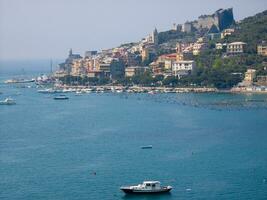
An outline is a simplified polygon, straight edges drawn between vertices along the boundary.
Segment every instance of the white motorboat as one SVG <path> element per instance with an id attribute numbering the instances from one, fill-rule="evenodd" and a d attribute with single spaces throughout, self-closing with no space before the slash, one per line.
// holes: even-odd
<path id="1" fill-rule="evenodd" d="M 0 101 L 0 105 L 13 105 L 17 103 L 11 98 L 7 98 L 3 101 Z"/>
<path id="2" fill-rule="evenodd" d="M 7 84 L 24 83 L 28 83 L 33 82 L 36 80 L 34 79 L 10 79 L 3 82 Z"/>
<path id="3" fill-rule="evenodd" d="M 143 183 L 135 186 L 124 186 L 120 187 L 121 190 L 126 193 L 133 193 L 142 194 L 147 193 L 145 194 L 154 193 L 163 193 L 168 192 L 173 188 L 170 186 L 161 186 L 159 181 L 144 181 Z"/>

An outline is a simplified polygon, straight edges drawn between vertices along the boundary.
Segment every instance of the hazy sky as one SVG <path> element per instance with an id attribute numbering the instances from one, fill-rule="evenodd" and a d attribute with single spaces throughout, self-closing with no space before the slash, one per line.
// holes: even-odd
<path id="1" fill-rule="evenodd" d="M 234 16 L 236 20 L 252 15 L 267 9 L 267 0 L 0 0 L 0 60 L 15 59 L 64 58 L 67 54 L 69 48 L 73 48 L 73 51 L 83 55 L 85 50 L 96 50 L 113 47 L 125 42 L 138 41 L 152 31 L 156 26 L 160 32 L 171 28 L 173 23 L 182 23 L 186 21 L 195 19 L 202 14 L 210 14 L 220 8 L 234 7 Z"/>

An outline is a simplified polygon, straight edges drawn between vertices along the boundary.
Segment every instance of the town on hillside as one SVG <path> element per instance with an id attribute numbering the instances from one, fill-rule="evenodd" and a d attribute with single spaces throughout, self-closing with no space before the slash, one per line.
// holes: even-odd
<path id="1" fill-rule="evenodd" d="M 59 65 L 59 70 L 54 72 L 54 76 L 61 81 L 62 85 L 128 85 L 176 87 L 211 87 L 219 89 L 231 89 L 236 92 L 249 91 L 267 91 L 267 41 L 267 29 L 267 11 L 245 19 L 240 21 L 235 21 L 232 8 L 227 9 L 220 9 L 210 15 L 205 15 L 199 16 L 197 20 L 180 24 L 174 23 L 171 29 L 166 31 L 160 32 L 155 28 L 149 35 L 138 42 L 123 44 L 118 47 L 103 50 L 99 52 L 95 50 L 86 51 L 83 56 L 75 53 L 70 48 L 68 56 L 65 61 Z"/>

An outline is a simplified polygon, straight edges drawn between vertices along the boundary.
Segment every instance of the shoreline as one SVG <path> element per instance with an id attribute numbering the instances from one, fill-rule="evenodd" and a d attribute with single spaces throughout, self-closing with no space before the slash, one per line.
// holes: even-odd
<path id="1" fill-rule="evenodd" d="M 209 87 L 157 87 L 137 86 L 109 86 L 105 85 L 95 86 L 78 86 L 60 85 L 56 85 L 55 87 L 56 89 L 65 90 L 74 90 L 79 91 L 88 90 L 88 89 L 92 91 L 104 91 L 118 92 L 139 93 L 167 93 L 187 93 L 191 92 L 198 93 L 212 93 L 219 92 L 219 90 L 215 88 Z"/>
<path id="2" fill-rule="evenodd" d="M 46 90 L 50 90 L 56 92 L 74 92 L 78 93 L 95 92 L 99 93 L 102 92 L 115 92 L 120 93 L 124 92 L 131 93 L 147 93 L 151 94 L 164 93 L 214 93 L 235 94 L 267 94 L 267 90 L 262 91 L 256 90 L 249 91 L 247 90 L 243 90 L 223 89 L 219 89 L 212 87 L 158 87 L 136 86 L 131 86 L 109 85 L 89 86 L 75 85 L 77 86 L 65 85 L 53 85 L 55 86 L 49 88 L 45 87 L 39 87 L 40 91 L 43 89 L 43 93 Z"/>

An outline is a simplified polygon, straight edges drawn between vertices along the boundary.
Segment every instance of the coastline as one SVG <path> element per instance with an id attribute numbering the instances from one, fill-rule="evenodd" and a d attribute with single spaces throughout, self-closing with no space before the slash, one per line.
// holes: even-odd
<path id="1" fill-rule="evenodd" d="M 218 92 L 220 91 L 216 88 L 208 87 L 157 87 L 137 86 L 109 86 L 105 85 L 95 86 L 77 86 L 61 85 L 57 85 L 56 84 L 55 89 L 64 91 L 68 91 L 81 92 L 86 91 L 89 89 L 91 91 L 102 92 L 107 91 L 116 92 L 121 93 L 119 92 L 138 93 L 149 93 L 153 94 L 158 93 L 187 93 L 191 92 L 196 93 L 213 93 Z"/>

